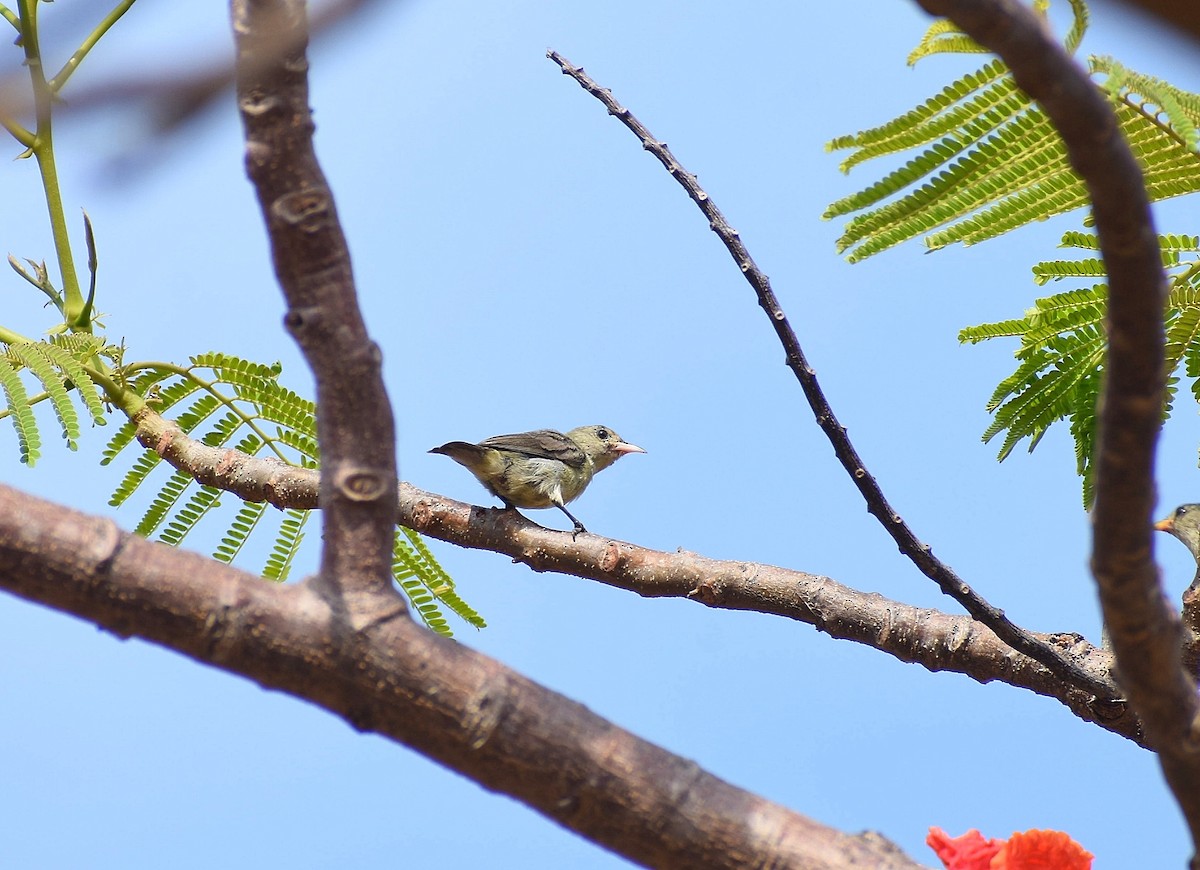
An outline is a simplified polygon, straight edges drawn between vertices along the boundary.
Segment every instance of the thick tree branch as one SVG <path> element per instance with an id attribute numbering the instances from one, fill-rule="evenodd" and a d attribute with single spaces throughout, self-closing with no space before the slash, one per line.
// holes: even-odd
<path id="1" fill-rule="evenodd" d="M 1085 720 L 1132 739 L 1140 740 L 1138 722 L 1110 684 L 1104 699 L 1063 682 L 1040 663 L 1012 649 L 983 624 L 971 618 L 908 605 L 854 589 L 823 576 L 757 563 L 713 559 L 689 552 L 665 553 L 594 535 L 581 535 L 573 542 L 569 534 L 540 527 L 514 512 L 465 505 L 401 484 L 400 522 L 425 534 L 460 545 L 502 553 L 538 571 L 552 571 L 587 578 L 648 597 L 682 597 L 712 607 L 774 614 L 809 624 L 833 637 L 869 645 L 903 661 L 920 664 L 932 671 L 955 671 L 984 683 L 995 680 L 1055 698 Z M 1038 642 L 1052 647 L 1097 683 L 1106 684 L 1111 657 L 1075 634 L 1036 634 Z"/>
<path id="2" fill-rule="evenodd" d="M 1109 283 L 1108 331 L 1109 343 L 1096 461 L 1096 492 L 1092 565 L 1124 688 L 1145 726 L 1148 742 L 1159 754 L 1166 777 L 1185 814 L 1195 843 L 1200 843 L 1200 742 L 1196 686 L 1182 668 L 1183 631 L 1178 613 L 1168 605 L 1152 555 L 1154 488 L 1154 453 L 1164 405 L 1163 321 L 1166 283 L 1141 172 L 1119 129 L 1112 107 L 1084 71 L 1067 56 L 1036 15 L 1016 0 L 919 0 L 929 13 L 946 17 L 1005 61 L 1019 86 L 1042 105 L 1063 138 L 1072 165 L 1087 184 Z"/>
<path id="3" fill-rule="evenodd" d="M 720 781 L 690 763 L 621 731 L 583 708 L 532 683 L 504 666 L 426 632 L 410 621 L 390 578 L 392 531 L 397 494 L 392 416 L 381 376 L 379 349 L 369 340 L 357 306 L 347 249 L 330 192 L 313 153 L 306 76 L 304 3 L 299 0 L 232 0 L 237 48 L 237 95 L 246 133 L 248 170 L 257 191 L 271 243 L 275 268 L 289 305 L 285 321 L 313 370 L 317 382 L 318 436 L 322 451 L 319 492 L 324 538 L 320 575 L 297 587 L 269 587 L 249 578 L 221 581 L 214 577 L 194 589 L 194 626 L 172 625 L 171 643 L 182 633 L 202 639 L 223 627 L 216 591 L 231 586 L 253 604 L 249 615 L 234 614 L 229 635 L 240 665 L 264 663 L 251 676 L 335 709 L 359 727 L 383 732 L 493 788 L 517 797 L 548 816 L 623 855 L 658 867 L 771 865 L 914 866 L 889 844 L 842 835 Z M 141 546 L 118 540 L 115 552 Z M 100 564 L 107 568 L 115 560 L 103 554 Z"/>
<path id="4" fill-rule="evenodd" d="M 892 508 L 875 478 L 870 474 L 833 411 L 766 276 L 755 263 L 743 241 L 693 175 L 683 168 L 663 141 L 658 140 L 633 114 L 614 99 L 610 90 L 600 86 L 554 50 L 547 55 L 637 137 L 644 148 L 656 157 L 707 217 L 710 228 L 719 237 L 754 290 L 785 351 L 786 363 L 798 380 L 817 421 L 831 443 L 837 457 L 864 498 L 868 508 L 909 559 L 944 592 L 1016 650 L 1036 660 L 1069 685 L 1093 693 L 1100 702 L 1116 701 L 1110 682 L 1086 671 L 1051 645 L 1016 625 L 963 581 L 950 567 L 934 556 L 929 545 L 922 543 L 900 515 Z"/>
<path id="5" fill-rule="evenodd" d="M 305 3 L 301 0 L 236 0 L 231 4 L 237 55 L 237 97 L 246 137 L 246 167 L 257 193 L 269 237 L 276 274 L 289 306 L 284 322 L 298 343 L 315 376 L 318 408 L 317 433 L 322 453 L 321 494 L 323 539 L 320 576 L 338 579 L 337 595 L 392 592 L 391 571 L 396 475 L 393 419 L 381 373 L 381 352 L 368 335 L 357 304 L 348 250 L 330 191 L 312 148 L 313 124 L 308 102 Z"/>
<path id="6" fill-rule="evenodd" d="M 363 609 L 360 629 L 350 629 L 325 594 L 310 583 L 275 585 L 207 558 L 125 534 L 112 523 L 0 487 L 0 588 L 89 620 L 121 636 L 135 635 L 316 704 L 346 719 L 355 728 L 388 736 L 493 789 L 515 797 L 558 823 L 644 865 L 669 868 L 820 867 L 917 868 L 916 864 L 879 835 L 847 836 L 720 780 L 689 761 L 642 740 L 487 657 L 415 625 L 395 600 L 375 595 L 376 610 Z"/>
<path id="7" fill-rule="evenodd" d="M 686 552 L 664 553 L 590 534 L 578 536 L 541 527 L 515 512 L 475 507 L 401 483 L 396 521 L 425 534 L 457 545 L 500 553 L 537 571 L 550 571 L 590 579 L 647 597 L 682 597 L 710 607 L 768 613 L 810 624 L 836 638 L 862 643 L 929 670 L 959 672 L 983 683 L 998 681 L 1058 700 L 1079 717 L 1140 743 L 1140 724 L 1110 683 L 1104 699 L 1066 684 L 1039 663 L 1011 649 L 982 624 L 970 618 L 915 607 L 847 587 L 827 577 L 758 563 L 717 560 Z M 224 449 L 210 447 L 186 436 L 177 425 L 148 410 L 137 416 L 139 441 L 200 482 L 252 501 L 266 501 L 279 508 L 313 509 L 318 503 L 318 473 Z M 1099 681 L 1105 681 L 1111 665 L 1110 655 L 1070 633 L 1037 634 L 1038 641 L 1055 647 Z"/>

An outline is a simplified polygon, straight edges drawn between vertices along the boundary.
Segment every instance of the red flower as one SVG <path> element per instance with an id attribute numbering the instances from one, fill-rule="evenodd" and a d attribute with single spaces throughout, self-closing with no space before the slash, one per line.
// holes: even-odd
<path id="1" fill-rule="evenodd" d="M 1013 834 L 993 861 L 990 870 L 1091 870 L 1093 856 L 1063 832 L 1047 830 L 1032 830 Z"/>
<path id="2" fill-rule="evenodd" d="M 1022 833 L 1015 833 L 1007 841 L 984 838 L 978 830 L 971 830 L 957 838 L 950 838 L 941 828 L 931 827 L 926 841 L 942 861 L 947 870 L 1091 870 L 1093 856 L 1063 832 L 1044 830 L 1032 830 Z"/>
<path id="3" fill-rule="evenodd" d="M 992 857 L 999 853 L 1005 844 L 1001 841 L 985 839 L 978 830 L 973 829 L 958 838 L 951 838 L 939 827 L 931 827 L 926 841 L 942 861 L 947 870 L 990 870 Z"/>

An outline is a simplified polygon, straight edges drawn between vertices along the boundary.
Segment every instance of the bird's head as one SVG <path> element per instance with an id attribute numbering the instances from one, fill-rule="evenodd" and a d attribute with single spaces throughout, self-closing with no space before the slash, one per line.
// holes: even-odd
<path id="1" fill-rule="evenodd" d="M 630 453 L 646 453 L 644 449 L 625 441 L 611 428 L 603 425 L 590 425 L 576 428 L 567 433 L 568 437 L 579 446 L 592 461 L 597 471 L 605 469 L 623 455 Z"/>
<path id="2" fill-rule="evenodd" d="M 1200 504 L 1185 504 L 1180 506 L 1168 517 L 1155 523 L 1154 529 L 1168 533 L 1174 536 L 1184 543 L 1196 558 L 1200 561 Z"/>

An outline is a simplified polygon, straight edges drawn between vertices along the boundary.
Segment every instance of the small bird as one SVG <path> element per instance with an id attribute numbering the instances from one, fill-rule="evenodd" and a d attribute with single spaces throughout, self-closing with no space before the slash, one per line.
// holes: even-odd
<path id="1" fill-rule="evenodd" d="M 565 506 L 585 490 L 596 472 L 606 469 L 624 454 L 645 453 L 644 449 L 623 440 L 609 426 L 593 425 L 575 428 L 565 434 L 549 429 L 491 437 L 477 444 L 455 440 L 431 449 L 430 453 L 445 455 L 467 468 L 489 492 L 502 500 L 507 508 L 558 508 L 574 523 L 573 537 L 587 530 Z"/>
<path id="2" fill-rule="evenodd" d="M 1187 638 L 1183 651 L 1183 664 L 1188 673 L 1200 676 L 1200 640 L 1197 636 L 1196 626 L 1200 624 L 1200 504 L 1191 503 L 1179 506 L 1170 516 L 1154 524 L 1155 529 L 1169 533 L 1185 544 L 1197 562 L 1197 571 L 1191 583 L 1182 596 L 1182 611 L 1183 621 L 1188 630 L 1184 633 Z"/>
<path id="3" fill-rule="evenodd" d="M 1168 517 L 1155 523 L 1153 528 L 1171 534 L 1183 543 L 1189 550 L 1197 561 L 1198 567 L 1197 574 L 1191 585 L 1192 590 L 1200 586 L 1200 504 L 1185 504 L 1180 506 Z"/>

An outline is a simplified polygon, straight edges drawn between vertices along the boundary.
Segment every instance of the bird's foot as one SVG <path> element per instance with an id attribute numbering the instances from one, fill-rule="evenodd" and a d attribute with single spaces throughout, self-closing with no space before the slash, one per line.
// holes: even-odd
<path id="1" fill-rule="evenodd" d="M 581 533 L 588 533 L 586 528 L 582 524 L 575 520 L 573 533 L 572 534 L 573 541 L 577 539 L 578 535 Z"/>

